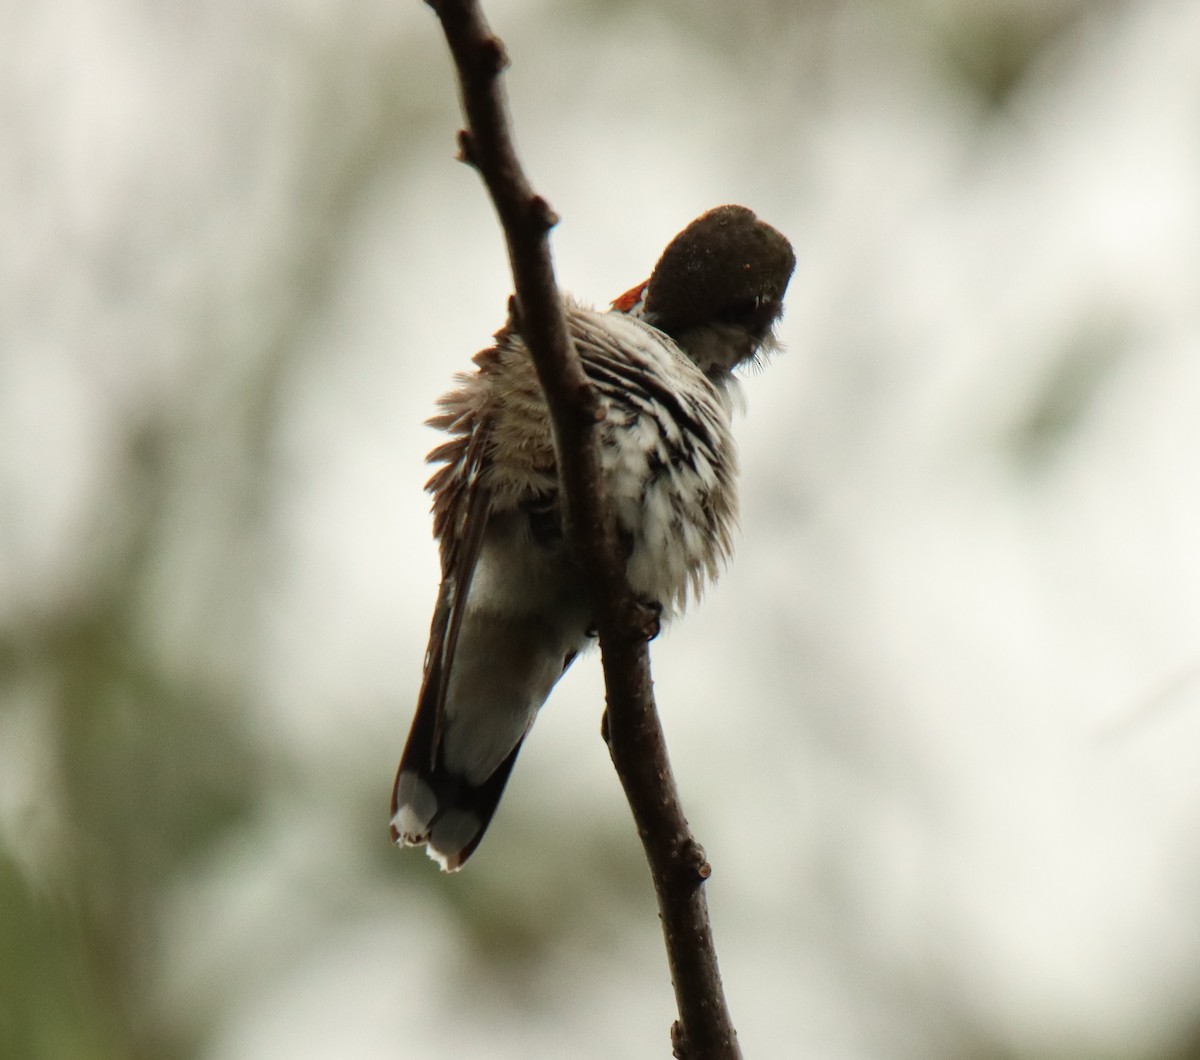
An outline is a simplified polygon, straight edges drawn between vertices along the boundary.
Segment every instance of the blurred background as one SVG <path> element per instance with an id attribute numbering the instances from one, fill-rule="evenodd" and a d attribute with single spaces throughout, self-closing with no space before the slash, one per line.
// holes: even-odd
<path id="1" fill-rule="evenodd" d="M 600 305 L 645 277 L 670 236 L 709 206 L 740 201 L 786 232 L 799 252 L 778 358 L 745 381 L 741 541 L 721 585 L 653 648 L 657 693 L 687 810 L 716 870 L 708 889 L 727 992 L 747 1056 L 822 1060 L 1177 1060 L 1200 1057 L 1200 10 L 1197 0 L 761 0 L 749 2 L 494 0 L 487 9 L 515 62 L 507 80 L 522 158 L 563 219 L 553 238 L 562 285 Z M 595 658 L 575 665 L 538 723 L 486 842 L 464 873 L 444 878 L 425 857 L 387 844 L 389 790 L 414 703 L 438 572 L 423 488 L 432 402 L 502 321 L 510 283 L 500 235 L 476 175 L 453 160 L 457 99 L 437 20 L 418 0 L 42 1 L 4 6 L 0 26 L 0 1056 L 27 1060 L 191 1060 L 665 1057 L 674 1010 L 652 893 L 630 818 L 598 734 L 602 692 Z"/>

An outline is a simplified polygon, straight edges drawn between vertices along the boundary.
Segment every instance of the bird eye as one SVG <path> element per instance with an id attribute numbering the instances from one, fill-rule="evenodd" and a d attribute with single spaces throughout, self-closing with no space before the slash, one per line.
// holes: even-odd
<path id="1" fill-rule="evenodd" d="M 742 299 L 722 308 L 718 315 L 719 322 L 726 324 L 747 327 L 751 325 L 759 314 L 760 308 L 758 299 Z"/>

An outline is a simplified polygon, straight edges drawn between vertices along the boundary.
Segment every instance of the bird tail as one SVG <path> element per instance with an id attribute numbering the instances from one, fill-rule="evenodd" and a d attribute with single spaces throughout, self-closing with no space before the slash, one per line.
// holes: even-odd
<path id="1" fill-rule="evenodd" d="M 442 754 L 435 695 L 423 694 L 399 766 L 392 794 L 391 836 L 394 842 L 404 845 L 425 845 L 427 853 L 447 873 L 461 868 L 479 844 L 496 810 L 523 741 L 523 736 L 491 774 L 479 783 L 473 783 L 463 774 L 448 767 Z"/>
<path id="2" fill-rule="evenodd" d="M 493 816 L 526 735 L 549 693 L 586 641 L 583 620 L 563 623 L 560 616 L 520 619 L 471 614 L 463 622 L 446 678 L 437 619 L 417 709 L 393 789 L 391 831 L 395 843 L 426 846 L 428 854 L 446 871 L 458 870 L 478 845 Z"/>

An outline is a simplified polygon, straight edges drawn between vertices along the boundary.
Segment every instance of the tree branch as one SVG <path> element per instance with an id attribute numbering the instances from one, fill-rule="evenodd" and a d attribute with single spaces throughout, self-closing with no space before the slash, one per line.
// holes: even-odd
<path id="1" fill-rule="evenodd" d="M 646 637 L 649 617 L 628 586 L 614 518 L 601 470 L 594 430 L 603 413 L 571 341 L 553 271 L 547 233 L 558 220 L 546 201 L 532 190 L 515 153 L 500 76 L 508 62 L 502 42 L 489 29 L 476 0 L 428 0 L 441 22 L 455 64 L 467 128 L 459 134 L 460 158 L 478 170 L 495 205 L 505 236 L 514 282 L 518 328 L 533 358 L 551 416 L 569 539 L 584 573 L 596 611 L 607 697 L 603 731 L 645 850 L 658 900 L 679 1015 L 671 1033 L 674 1055 L 687 1060 L 738 1060 L 741 1055 L 722 989 L 703 886 L 711 870 L 683 815 L 653 697 Z"/>

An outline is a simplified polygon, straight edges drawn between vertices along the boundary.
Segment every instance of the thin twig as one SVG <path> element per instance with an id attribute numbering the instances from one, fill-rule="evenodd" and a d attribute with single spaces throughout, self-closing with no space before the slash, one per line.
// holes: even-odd
<path id="1" fill-rule="evenodd" d="M 569 336 L 551 262 L 548 233 L 558 220 L 545 200 L 533 191 L 515 154 L 500 76 L 508 62 L 502 42 L 490 31 L 476 0 L 428 0 L 440 20 L 454 60 L 467 127 L 459 136 L 460 158 L 478 170 L 495 205 L 505 236 L 514 282 L 518 328 L 532 355 L 551 415 L 569 538 L 587 579 L 596 614 L 606 686 L 605 737 L 644 846 L 658 900 L 679 1015 L 671 1033 L 674 1055 L 689 1060 L 736 1060 L 741 1056 L 721 985 L 703 885 L 711 871 L 701 847 L 692 836 L 681 807 L 653 697 L 646 637 L 648 615 L 628 586 L 614 518 L 601 472 L 594 428 L 603 414 Z"/>

